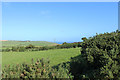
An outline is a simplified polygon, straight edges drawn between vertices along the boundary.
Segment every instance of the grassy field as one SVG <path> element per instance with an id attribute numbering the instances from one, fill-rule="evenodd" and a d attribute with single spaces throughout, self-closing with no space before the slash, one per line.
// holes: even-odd
<path id="1" fill-rule="evenodd" d="M 44 41 L 2 41 L 2 48 L 9 48 L 13 46 L 29 46 L 27 45 L 31 44 L 35 46 L 45 46 L 58 45 L 55 43 Z"/>
<path id="2" fill-rule="evenodd" d="M 71 48 L 69 49 L 58 49 L 50 50 L 42 51 L 28 52 L 3 52 L 2 55 L 2 67 L 4 67 L 6 63 L 7 65 L 12 65 L 25 62 L 30 63 L 32 58 L 35 60 L 38 58 L 42 58 L 47 59 L 48 57 L 51 62 L 51 66 L 56 65 L 63 62 L 69 61 L 71 57 L 72 57 L 76 56 L 80 54 L 80 48 Z"/>

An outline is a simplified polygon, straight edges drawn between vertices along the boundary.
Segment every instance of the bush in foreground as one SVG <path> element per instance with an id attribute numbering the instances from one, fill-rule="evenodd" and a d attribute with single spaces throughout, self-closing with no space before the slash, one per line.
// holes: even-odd
<path id="1" fill-rule="evenodd" d="M 105 78 L 110 79 L 114 78 L 118 79 L 119 78 L 120 80 L 120 34 L 117 30 L 116 32 L 100 34 L 95 36 L 94 37 L 83 41 L 81 53 L 82 54 L 71 59 L 71 67 L 70 71 L 73 73 L 71 74 L 75 76 L 73 77 L 80 78 L 100 78 L 104 79 Z"/>
<path id="2" fill-rule="evenodd" d="M 25 63 L 21 64 L 17 64 L 16 66 L 12 66 L 12 68 L 10 65 L 6 66 L 2 72 L 2 78 L 22 78 L 20 79 L 25 78 L 30 78 L 28 79 L 35 78 L 48 78 L 52 79 L 56 78 L 54 79 L 61 78 L 68 78 L 72 79 L 72 76 L 71 76 L 66 68 L 62 67 L 62 65 L 58 65 L 60 66 L 56 69 L 57 68 L 53 68 L 49 65 L 50 63 L 50 61 L 49 60 L 39 59 L 34 63 L 33 59 L 32 58 L 32 63 L 30 64 Z"/>

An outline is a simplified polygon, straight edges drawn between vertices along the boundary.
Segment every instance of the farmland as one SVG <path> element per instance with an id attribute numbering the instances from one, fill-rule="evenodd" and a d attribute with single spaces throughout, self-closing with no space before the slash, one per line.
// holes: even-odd
<path id="1" fill-rule="evenodd" d="M 35 46 L 47 46 L 58 45 L 56 43 L 44 41 L 2 41 L 2 48 L 9 48 L 19 46 L 26 46 L 30 44 L 34 45 Z"/>
<path id="2" fill-rule="evenodd" d="M 69 61 L 71 57 L 72 57 L 76 56 L 80 54 L 80 48 L 71 48 L 69 49 L 61 49 L 49 50 L 41 51 L 27 52 L 3 52 L 2 55 L 2 64 L 3 68 L 4 66 L 9 64 L 10 65 L 18 64 L 21 63 L 25 62 L 30 63 L 32 58 L 35 60 L 39 58 L 40 60 L 40 58 L 44 58 L 47 59 L 48 57 L 51 62 L 51 66 L 53 66 L 63 62 Z"/>
<path id="3" fill-rule="evenodd" d="M 71 76 L 68 74 L 68 70 L 66 73 L 66 70 L 60 66 L 58 67 L 61 69 L 57 70 L 57 69 L 56 65 L 57 67 L 60 64 L 67 63 L 65 62 L 70 62 L 72 56 L 73 57 L 80 55 L 82 53 L 80 52 L 81 48 L 76 46 L 78 46 L 78 44 L 75 46 L 76 43 L 72 44 L 69 44 L 65 43 L 60 45 L 48 42 L 49 43 L 44 43 L 47 45 L 43 45 L 38 47 L 42 47 L 46 48 L 43 50 L 37 51 L 24 51 L 22 52 L 18 51 L 14 51 L 2 52 L 2 64 L 3 76 L 4 74 L 3 78 L 7 78 L 8 76 L 8 79 L 12 75 L 7 73 L 9 73 L 9 71 L 11 72 L 10 73 L 12 72 L 9 70 L 6 69 L 12 69 L 13 73 L 16 73 L 17 77 L 14 78 L 19 78 L 23 76 L 18 75 L 21 73 L 23 73 L 21 72 L 28 70 L 28 68 L 26 67 L 24 67 L 25 64 L 32 65 L 33 65 L 32 71 L 35 70 L 36 72 L 36 69 L 33 69 L 34 67 L 35 66 L 39 69 L 38 66 L 39 65 L 39 66 L 43 72 L 43 70 L 46 70 L 46 73 L 45 73 L 40 77 L 40 75 L 35 73 L 30 73 L 32 77 L 33 78 L 37 78 L 34 75 L 38 76 L 40 78 L 55 77 L 59 77 L 58 78 L 62 77 L 63 78 L 67 78 Z M 49 64 L 41 62 L 41 64 L 43 63 L 45 65 L 51 66 L 49 68 L 47 67 L 42 66 L 42 68 L 40 64 L 39 63 L 37 66 L 36 64 L 36 60 L 38 63 L 38 59 L 44 59 L 45 61 L 48 60 L 51 62 Z M 17 47 L 21 46 L 19 44 L 19 46 L 15 44 L 16 45 L 11 46 L 7 46 L 1 49 L 5 49 L 10 48 L 14 46 Z M 50 74 L 51 72 L 58 75 L 54 76 L 46 75 L 46 74 Z M 18 66 L 15 68 L 18 70 L 17 68 L 21 69 L 20 72 L 16 71 L 14 66 Z M 36 47 L 29 47 L 29 48 L 33 49 L 38 46 L 34 44 L 34 46 Z M 23 67 L 25 68 L 20 68 L 20 67 L 24 66 Z M 24 45 L 24 47 L 26 46 L 28 45 Z M 50 48 L 48 49 L 46 49 L 48 47 Z M 42 74 L 41 70 L 40 73 L 41 74 Z M 29 78 L 28 76 L 25 77 Z M 42 44 L 44 44 L 43 41 Z M 52 67 L 56 67 L 56 68 L 54 68 Z M 28 71 L 27 71 L 28 73 L 30 72 Z M 22 65 L 20 66 L 17 65 Z M 33 44 L 30 44 L 32 45 L 33 45 Z M 32 60 L 32 64 L 31 62 Z M 28 67 L 30 68 L 32 67 Z M 24 69 L 26 68 L 26 70 Z M 62 73 L 61 71 L 62 69 Z M 35 65 L 34 64 L 35 62 Z"/>

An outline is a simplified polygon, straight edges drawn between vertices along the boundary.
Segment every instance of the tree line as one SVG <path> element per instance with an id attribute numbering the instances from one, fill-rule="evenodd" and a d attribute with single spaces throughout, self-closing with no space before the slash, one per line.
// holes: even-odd
<path id="1" fill-rule="evenodd" d="M 31 44 L 27 46 L 24 47 L 24 46 L 13 47 L 11 48 L 2 49 L 2 52 L 18 52 L 31 51 L 40 51 L 44 50 L 57 49 L 70 48 L 82 47 L 81 46 L 82 42 L 80 42 L 68 43 L 64 42 L 62 45 L 50 46 L 37 47 Z"/>

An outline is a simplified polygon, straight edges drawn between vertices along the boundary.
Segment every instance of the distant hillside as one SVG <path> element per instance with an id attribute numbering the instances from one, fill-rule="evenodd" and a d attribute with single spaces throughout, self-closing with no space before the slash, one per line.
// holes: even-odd
<path id="1" fill-rule="evenodd" d="M 15 46 L 26 46 L 30 44 L 34 45 L 35 46 L 46 46 L 57 45 L 57 43 L 55 43 L 44 41 L 12 41 L 6 40 L 2 40 L 2 46 L 3 48 Z"/>

